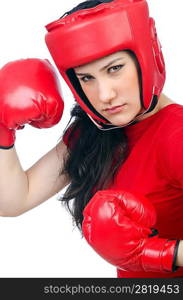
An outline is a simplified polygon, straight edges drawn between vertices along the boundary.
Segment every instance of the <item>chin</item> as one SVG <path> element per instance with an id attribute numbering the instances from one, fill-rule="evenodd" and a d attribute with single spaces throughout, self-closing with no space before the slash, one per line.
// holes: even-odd
<path id="1" fill-rule="evenodd" d="M 109 120 L 113 125 L 117 126 L 121 127 L 119 126 L 124 126 L 133 121 L 134 118 L 132 117 L 124 118 L 124 115 L 121 119 L 120 116 L 117 121 L 117 119 L 115 120 L 113 119 Z"/>

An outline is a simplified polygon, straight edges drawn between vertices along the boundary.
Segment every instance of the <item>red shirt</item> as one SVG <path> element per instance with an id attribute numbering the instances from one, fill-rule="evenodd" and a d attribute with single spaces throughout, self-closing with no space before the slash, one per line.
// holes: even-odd
<path id="1" fill-rule="evenodd" d="M 183 105 L 177 104 L 170 104 L 155 114 L 133 125 L 125 127 L 125 132 L 128 138 L 129 149 L 129 153 L 125 161 L 118 170 L 113 185 L 109 188 L 113 188 L 123 189 L 132 192 L 137 192 L 143 194 L 153 203 L 157 213 L 157 221 L 156 228 L 159 233 L 159 237 L 173 239 L 183 239 Z M 128 272 L 121 270 L 117 270 L 118 277 L 122 278 L 136 278 L 141 277 L 146 278 L 151 277 L 153 278 L 183 277 L 183 268 L 179 268 L 177 271 L 165 273 L 133 272 Z"/>

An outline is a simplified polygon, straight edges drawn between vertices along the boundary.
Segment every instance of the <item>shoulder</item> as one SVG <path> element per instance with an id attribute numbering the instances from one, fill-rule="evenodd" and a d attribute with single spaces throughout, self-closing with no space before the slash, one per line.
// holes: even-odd
<path id="1" fill-rule="evenodd" d="M 183 105 L 175 103 L 170 105 L 166 107 L 162 110 L 161 116 L 159 119 L 159 129 L 158 127 L 156 138 L 157 136 L 157 144 L 159 145 L 159 149 L 163 150 L 163 155 L 169 155 L 170 151 L 175 157 L 177 153 L 181 151 L 182 154 L 183 148 Z"/>
<path id="2" fill-rule="evenodd" d="M 183 161 L 182 157 L 183 149 L 183 105 L 177 104 L 173 104 L 175 105 L 170 105 L 170 107 L 164 111 L 160 124 L 160 128 L 157 140 L 157 159 L 159 167 L 163 173 L 162 174 L 170 180 L 176 186 L 183 188 L 183 175 L 182 177 Z"/>
<path id="3" fill-rule="evenodd" d="M 176 117 L 180 118 L 183 117 L 183 105 L 176 103 L 172 103 L 168 105 L 162 109 L 162 114 L 163 112 L 165 117 L 170 116 L 172 117 L 170 118 L 174 118 Z"/>
<path id="4" fill-rule="evenodd" d="M 175 103 L 170 105 L 169 105 L 160 111 L 160 127 L 164 134 L 163 134 L 166 138 L 166 136 L 170 137 L 170 134 L 175 134 L 179 132 L 183 132 L 183 105 Z"/>
<path id="5" fill-rule="evenodd" d="M 175 103 L 170 105 L 169 105 L 164 108 L 160 112 L 159 116 L 154 128 L 154 134 L 158 148 L 159 149 L 160 149 L 165 153 L 169 152 L 170 151 L 174 151 L 174 152 L 178 151 L 178 147 L 182 152 L 183 150 L 183 105 Z"/>

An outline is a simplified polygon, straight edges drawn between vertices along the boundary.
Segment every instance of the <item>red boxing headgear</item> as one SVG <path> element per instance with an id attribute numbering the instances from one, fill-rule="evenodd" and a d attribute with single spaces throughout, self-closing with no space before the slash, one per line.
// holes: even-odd
<path id="1" fill-rule="evenodd" d="M 115 0 L 111 2 L 104 3 L 92 8 L 80 10 L 46 25 L 47 33 L 45 38 L 47 46 L 58 69 L 64 79 L 70 88 L 75 98 L 82 108 L 99 127 L 103 128 L 110 123 L 94 109 L 81 88 L 79 81 L 76 77 L 73 68 L 87 63 L 121 50 L 131 50 L 135 55 L 138 61 L 141 71 L 142 79 L 142 103 L 146 112 L 153 109 L 162 90 L 165 80 L 165 66 L 160 44 L 157 36 L 154 19 L 149 16 L 149 10 L 146 0 Z"/>

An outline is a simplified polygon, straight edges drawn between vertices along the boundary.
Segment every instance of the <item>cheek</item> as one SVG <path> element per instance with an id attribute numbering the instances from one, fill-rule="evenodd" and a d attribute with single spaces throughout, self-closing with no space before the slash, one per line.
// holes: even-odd
<path id="1" fill-rule="evenodd" d="M 92 93 L 92 89 L 89 85 L 83 84 L 81 82 L 81 87 L 86 96 L 89 98 Z"/>
<path id="2" fill-rule="evenodd" d="M 93 106 L 95 106 L 97 102 L 98 97 L 97 94 L 97 88 L 94 84 L 90 85 L 81 84 L 81 87 L 84 93 Z"/>
<path id="3" fill-rule="evenodd" d="M 127 77 L 128 86 L 134 89 L 138 89 L 139 88 L 139 84 L 138 75 L 136 71 L 132 72 L 130 72 Z"/>

